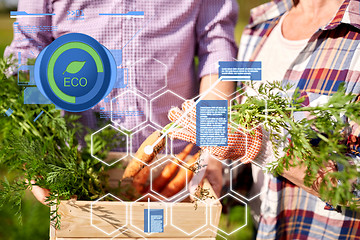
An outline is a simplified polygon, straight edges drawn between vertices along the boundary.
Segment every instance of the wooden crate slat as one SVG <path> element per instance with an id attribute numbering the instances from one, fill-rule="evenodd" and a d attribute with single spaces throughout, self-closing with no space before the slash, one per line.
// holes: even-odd
<path id="1" fill-rule="evenodd" d="M 82 237 L 97 237 L 95 238 L 107 237 L 107 235 L 91 225 L 90 217 L 91 201 L 65 201 L 60 204 L 59 209 L 61 216 L 61 229 L 55 230 L 57 238 Z M 100 228 L 110 233 L 120 227 L 125 225 L 126 221 L 125 211 L 126 207 L 126 203 L 116 202 L 99 202 L 93 206 L 93 223 Z M 196 211 L 193 203 L 174 203 L 173 210 L 179 220 L 173 223 L 189 233 L 194 229 L 194 224 L 203 222 L 205 214 L 206 208 L 204 204 L 198 204 Z M 180 237 L 187 237 L 188 235 L 170 225 L 170 206 L 168 205 L 167 214 L 165 210 L 164 221 L 167 217 L 167 225 L 164 233 L 154 233 L 149 236 L 153 237 L 165 238 Z M 141 202 L 132 203 L 132 224 L 143 230 L 144 213 L 144 209 L 147 208 L 147 203 Z M 164 208 L 164 203 L 150 203 L 151 209 L 160 209 Z M 221 212 L 221 204 L 219 209 L 218 205 L 211 206 L 214 213 Z M 140 231 L 129 224 L 121 230 L 129 229 L 136 232 Z M 123 237 L 138 237 L 131 232 L 126 235 L 120 235 Z M 207 233 L 208 237 L 214 237 L 215 234 Z M 130 207 L 129 208 L 128 212 L 130 215 Z M 110 236 L 115 236 L 115 233 Z"/>
<path id="2" fill-rule="evenodd" d="M 130 205 L 132 205 L 133 221 L 133 225 L 137 226 L 141 231 L 130 225 L 130 216 L 128 216 L 128 223 L 125 227 L 109 236 L 91 225 L 90 215 L 91 205 L 92 201 L 80 201 L 71 200 L 61 202 L 59 206 L 59 212 L 61 215 L 61 229 L 55 229 L 53 223 L 50 225 L 50 240 L 108 240 L 112 239 L 127 240 L 132 240 L 141 239 L 139 232 L 142 232 L 144 221 L 144 210 L 148 204 L 147 202 L 112 202 L 100 201 L 93 205 L 93 222 L 102 229 L 110 233 L 126 223 L 126 207 L 129 215 L 130 213 Z M 164 229 L 164 233 L 153 233 L 149 236 L 142 233 L 147 239 L 156 240 L 175 240 L 184 239 L 189 240 L 196 236 L 196 239 L 203 240 L 215 240 L 216 234 L 216 229 L 210 225 L 210 220 L 204 228 L 190 235 L 186 234 L 174 227 L 170 225 L 170 203 L 167 203 L 167 208 L 164 212 L 164 221 L 168 222 Z M 194 203 L 183 202 L 173 204 L 174 213 L 177 217 L 176 224 L 181 225 L 181 228 L 190 231 L 194 228 L 194 224 L 204 221 L 204 217 L 206 208 L 203 204 L 199 204 L 196 211 L 194 207 Z M 207 212 L 209 221 L 210 209 L 212 210 L 213 224 L 217 226 L 219 223 L 222 207 L 219 200 L 210 200 L 216 204 L 208 206 Z M 111 174 L 110 183 L 116 187 L 121 175 L 118 169 Z M 150 202 L 151 209 L 161 209 L 165 208 L 164 203 Z M 205 179 L 202 186 L 210 190 L 211 195 L 216 196 L 209 182 Z M 112 158 L 118 158 L 120 155 L 116 153 L 110 153 Z M 213 231 L 204 231 L 208 228 Z M 118 233 L 126 232 L 122 234 Z"/>

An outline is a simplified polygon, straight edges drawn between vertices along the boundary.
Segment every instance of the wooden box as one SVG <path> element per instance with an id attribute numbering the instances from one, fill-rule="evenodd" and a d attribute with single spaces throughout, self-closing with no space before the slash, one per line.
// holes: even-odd
<path id="1" fill-rule="evenodd" d="M 196 205 L 185 195 L 183 199 L 179 198 L 178 202 L 147 202 L 148 195 L 144 195 L 144 199 L 134 202 L 112 201 L 82 201 L 70 200 L 61 202 L 58 210 L 61 216 L 61 225 L 60 229 L 55 229 L 53 221 L 50 225 L 50 240 L 94 240 L 117 239 L 128 240 L 133 239 L 173 240 L 186 239 L 215 240 L 217 233 L 216 227 L 218 226 L 222 209 L 220 202 L 216 199 L 208 199 L 206 204 L 198 201 Z M 164 225 L 163 232 L 159 233 L 144 233 L 144 210 L 149 208 L 154 209 L 163 209 L 164 214 L 163 219 Z M 203 180 L 203 187 L 210 190 L 211 195 L 217 197 L 207 179 Z"/>

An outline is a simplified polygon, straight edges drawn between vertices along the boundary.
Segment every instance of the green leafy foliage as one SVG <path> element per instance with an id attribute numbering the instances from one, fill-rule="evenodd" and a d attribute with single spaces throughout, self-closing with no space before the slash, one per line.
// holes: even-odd
<path id="1" fill-rule="evenodd" d="M 0 63 L 0 79 L 2 86 L 5 91 L 1 91 L 0 100 L 0 113 L 4 113 L 9 107 L 14 111 L 9 117 L 3 114 L 0 118 L 0 168 L 12 173 L 15 177 L 11 182 L 3 178 L 0 183 L 0 206 L 12 205 L 20 218 L 21 200 L 26 189 L 32 188 L 30 181 L 35 180 L 37 186 L 51 190 L 51 194 L 47 199 L 50 206 L 58 204 L 60 200 L 69 199 L 75 196 L 81 200 L 93 200 L 105 195 L 109 189 L 108 182 L 107 167 L 96 159 L 91 157 L 90 148 L 90 130 L 85 128 L 79 121 L 80 115 L 62 115 L 60 110 L 56 110 L 53 105 L 23 105 L 22 87 L 17 85 L 17 77 L 13 76 L 6 77 L 5 72 L 11 69 L 12 63 L 8 60 L 2 59 Z M 112 128 L 106 128 L 101 133 L 101 137 L 97 136 L 93 138 L 94 147 L 93 152 L 104 160 L 108 153 L 115 145 L 119 146 L 118 138 L 113 138 L 118 132 Z M 54 217 L 59 228 L 60 217 L 55 210 Z M 34 122 L 35 117 L 43 110 L 41 118 Z M 79 139 L 85 139 L 85 146 L 81 146 Z"/>
<path id="2" fill-rule="evenodd" d="M 289 95 L 291 85 L 283 86 L 281 82 L 262 83 L 258 88 L 256 96 L 249 96 L 245 93 L 246 99 L 243 104 L 236 103 L 230 108 L 232 120 L 243 127 L 249 129 L 262 123 L 265 129 L 270 132 L 270 136 L 275 154 L 278 160 L 270 164 L 269 169 L 275 174 L 281 175 L 283 171 L 296 166 L 305 166 L 307 170 L 304 181 L 307 186 L 312 186 L 317 177 L 318 171 L 325 168 L 330 159 L 345 168 L 340 172 L 336 171 L 325 174 L 320 186 L 319 191 L 321 198 L 335 205 L 341 204 L 346 205 L 354 209 L 358 207 L 358 199 L 354 198 L 352 191 L 360 187 L 355 180 L 360 176 L 355 165 L 351 164 L 351 159 L 347 154 L 349 150 L 345 143 L 346 133 L 349 129 L 349 121 L 344 121 L 344 116 L 354 122 L 360 124 L 360 103 L 353 100 L 355 95 L 346 93 L 344 86 L 340 86 L 337 92 L 330 97 L 327 103 L 314 107 L 307 107 L 301 106 L 304 100 L 297 90 Z M 297 120 L 295 116 L 300 112 L 309 114 L 307 118 Z M 312 144 L 313 139 L 322 140 L 317 144 Z M 283 149 L 284 154 L 280 154 L 279 149 Z M 283 135 L 283 129 L 287 134 Z"/>

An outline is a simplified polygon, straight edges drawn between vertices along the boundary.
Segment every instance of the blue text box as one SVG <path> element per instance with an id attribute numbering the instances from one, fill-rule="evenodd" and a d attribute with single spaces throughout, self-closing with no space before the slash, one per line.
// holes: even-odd
<path id="1" fill-rule="evenodd" d="M 219 78 L 223 81 L 260 81 L 261 79 L 261 61 L 220 61 L 219 64 Z"/>

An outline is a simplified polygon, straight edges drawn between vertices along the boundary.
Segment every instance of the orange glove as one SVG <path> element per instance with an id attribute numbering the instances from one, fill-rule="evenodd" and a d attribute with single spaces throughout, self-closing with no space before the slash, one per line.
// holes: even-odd
<path id="1" fill-rule="evenodd" d="M 262 133 L 261 126 L 249 132 L 245 131 L 239 128 L 235 131 L 228 126 L 228 146 L 208 147 L 201 147 L 202 149 L 206 149 L 213 155 L 221 159 L 239 160 L 242 162 L 247 163 L 255 159 L 260 150 L 262 141 Z M 173 139 L 179 139 L 196 144 L 196 107 L 194 101 L 188 100 L 183 103 L 182 110 L 175 108 L 169 109 L 168 118 L 174 123 L 181 118 L 176 127 L 169 132 L 169 136 Z M 182 115 L 186 114 L 186 116 Z"/>

